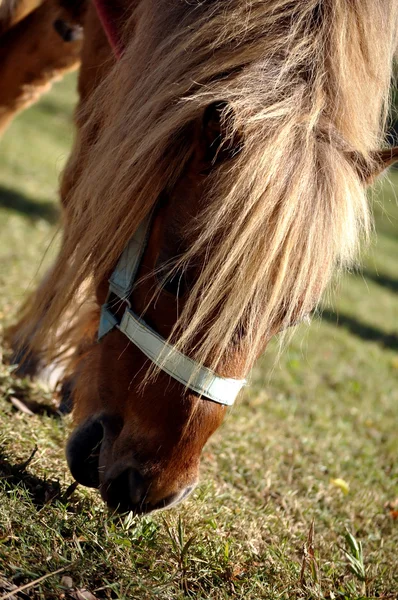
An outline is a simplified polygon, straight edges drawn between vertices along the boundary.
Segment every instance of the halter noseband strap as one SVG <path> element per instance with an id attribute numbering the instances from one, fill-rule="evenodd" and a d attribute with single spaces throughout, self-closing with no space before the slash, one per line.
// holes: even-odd
<path id="1" fill-rule="evenodd" d="M 152 219 L 149 214 L 140 225 L 123 252 L 109 281 L 109 291 L 107 301 L 102 307 L 98 335 L 98 341 L 116 327 L 149 358 L 157 366 L 182 384 L 205 398 L 223 405 L 232 405 L 241 388 L 245 385 L 246 381 L 222 377 L 206 367 L 198 365 L 195 361 L 178 351 L 131 310 L 130 305 L 126 308 L 120 321 L 112 311 L 112 304 L 121 300 L 128 303 L 128 298 L 134 285 L 138 269 L 148 240 Z"/>

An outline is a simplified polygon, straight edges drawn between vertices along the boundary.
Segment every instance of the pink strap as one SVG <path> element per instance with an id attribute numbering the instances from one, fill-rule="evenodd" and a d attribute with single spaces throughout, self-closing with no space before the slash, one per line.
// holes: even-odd
<path id="1" fill-rule="evenodd" d="M 92 0 L 97 10 L 98 15 L 105 32 L 110 45 L 117 59 L 120 59 L 124 51 L 124 48 L 118 32 L 117 23 L 118 19 L 120 19 L 120 15 L 114 5 L 115 4 L 114 0 Z"/>

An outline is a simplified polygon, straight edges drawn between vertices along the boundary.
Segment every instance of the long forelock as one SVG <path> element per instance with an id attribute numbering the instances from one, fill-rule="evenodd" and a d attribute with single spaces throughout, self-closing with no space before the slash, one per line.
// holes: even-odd
<path id="1" fill-rule="evenodd" d="M 135 34 L 124 55 L 86 106 L 86 122 L 79 133 L 71 165 L 83 165 L 66 201 L 64 245 L 46 288 L 35 302 L 47 307 L 37 341 L 46 339 L 50 353 L 57 344 L 56 326 L 86 280 L 93 277 L 97 285 L 110 272 L 142 218 L 152 209 L 163 190 L 171 190 L 184 171 L 191 150 L 190 128 L 211 102 L 224 101 L 234 116 L 229 136 L 239 135 L 243 142 L 239 154 L 215 169 L 208 179 L 207 206 L 194 225 L 194 243 L 179 260 L 182 268 L 204 254 L 208 257 L 173 332 L 173 342 L 181 351 L 188 351 L 200 362 L 216 368 L 240 327 L 245 332 L 247 352 L 246 369 L 250 367 L 270 334 L 298 319 L 314 307 L 336 268 L 353 262 L 360 238 L 368 232 L 370 223 L 365 191 L 350 156 L 354 152 L 368 164 L 372 150 L 381 145 L 396 41 L 398 7 L 395 0 L 288 0 L 175 3 L 152 0 L 140 3 L 134 24 Z M 60 289 L 48 307 L 48 290 Z"/>

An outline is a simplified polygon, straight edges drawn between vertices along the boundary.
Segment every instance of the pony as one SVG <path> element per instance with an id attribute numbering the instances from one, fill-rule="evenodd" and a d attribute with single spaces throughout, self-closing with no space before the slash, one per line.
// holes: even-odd
<path id="1" fill-rule="evenodd" d="M 72 474 L 81 484 L 97 488 L 110 508 L 141 514 L 171 506 L 187 497 L 197 484 L 201 451 L 226 414 L 226 406 L 195 390 L 192 382 L 202 368 L 225 380 L 244 380 L 272 337 L 301 321 L 315 309 L 332 276 L 353 263 L 372 226 L 366 191 L 368 183 L 398 156 L 398 149 L 382 150 L 397 39 L 398 5 L 394 0 L 176 0 L 119 0 L 111 4 L 94 0 L 85 12 L 75 143 L 61 181 L 62 235 L 58 257 L 40 285 L 26 302 L 20 320 L 9 333 L 13 344 L 33 364 L 57 362 L 64 364 L 64 381 L 73 398 L 74 430 L 67 445 L 67 459 Z M 186 381 L 167 373 L 167 355 L 150 361 L 142 348 L 128 339 L 119 326 L 130 309 L 164 346 L 195 365 Z M 109 293 L 131 240 L 136 241 L 143 223 L 150 223 L 131 287 L 118 297 Z M 111 311 L 112 326 L 102 333 L 101 306 Z"/>
<path id="2" fill-rule="evenodd" d="M 68 72 L 77 69 L 79 65 L 82 43 L 82 25 L 85 9 L 85 1 L 79 0 L 0 0 L 0 76 L 2 83 L 0 89 L 0 133 L 4 131 L 17 114 L 38 100 L 41 95 L 51 88 L 52 83 Z"/>

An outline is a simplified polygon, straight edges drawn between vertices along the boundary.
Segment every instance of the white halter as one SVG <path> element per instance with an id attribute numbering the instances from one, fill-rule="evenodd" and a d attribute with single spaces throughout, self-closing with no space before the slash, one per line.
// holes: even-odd
<path id="1" fill-rule="evenodd" d="M 195 361 L 178 351 L 131 310 L 128 299 L 134 285 L 136 276 L 148 240 L 152 217 L 151 213 L 143 220 L 123 252 L 109 281 L 109 290 L 106 303 L 102 307 L 98 335 L 98 341 L 114 328 L 119 329 L 133 343 L 155 364 L 162 370 L 182 384 L 205 398 L 223 405 L 232 405 L 241 389 L 247 381 L 221 377 L 208 368 L 198 365 Z M 128 304 L 120 320 L 112 313 L 112 295 Z"/>

